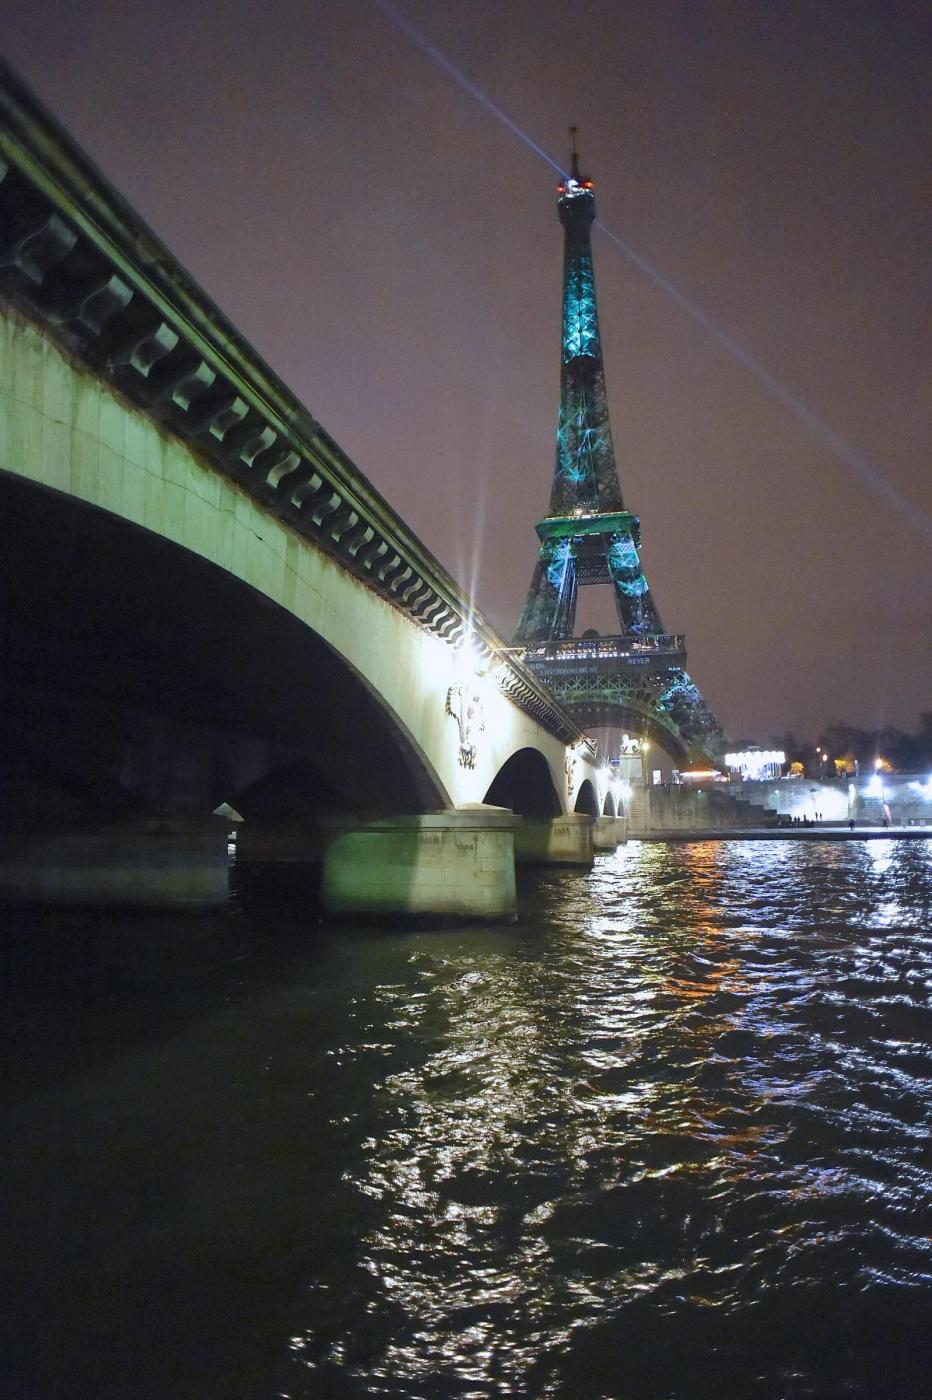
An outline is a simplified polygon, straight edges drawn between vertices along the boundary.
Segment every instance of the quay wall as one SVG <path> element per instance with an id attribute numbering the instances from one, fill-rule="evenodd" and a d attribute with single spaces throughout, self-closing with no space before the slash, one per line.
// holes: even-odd
<path id="1" fill-rule="evenodd" d="M 838 780 L 782 779 L 766 782 L 743 781 L 697 785 L 633 786 L 627 807 L 630 833 L 760 827 L 796 821 L 845 824 L 883 825 L 885 817 L 891 825 L 932 825 L 932 778 L 922 774 L 895 774 Z"/>

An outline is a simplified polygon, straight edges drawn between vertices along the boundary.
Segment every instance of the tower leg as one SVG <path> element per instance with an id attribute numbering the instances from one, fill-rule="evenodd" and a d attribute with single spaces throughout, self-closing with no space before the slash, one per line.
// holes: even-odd
<path id="1" fill-rule="evenodd" d="M 575 623 L 577 594 L 577 567 L 571 539 L 547 539 L 542 545 L 523 612 L 519 622 L 517 635 L 522 640 L 564 638 L 572 635 Z"/>

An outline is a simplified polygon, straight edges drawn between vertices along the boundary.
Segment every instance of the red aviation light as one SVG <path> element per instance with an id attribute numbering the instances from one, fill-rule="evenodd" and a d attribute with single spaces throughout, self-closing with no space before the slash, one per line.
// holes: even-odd
<path id="1" fill-rule="evenodd" d="M 566 193 L 566 186 L 563 182 L 556 187 L 558 192 L 558 193 L 562 194 Z"/>
<path id="2" fill-rule="evenodd" d="M 587 179 L 581 182 L 582 187 L 583 189 L 590 190 L 594 188 L 593 182 Z"/>

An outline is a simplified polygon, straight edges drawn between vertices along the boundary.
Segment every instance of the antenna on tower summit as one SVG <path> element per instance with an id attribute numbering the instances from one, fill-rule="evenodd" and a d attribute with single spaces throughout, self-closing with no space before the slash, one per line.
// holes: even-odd
<path id="1" fill-rule="evenodd" d="M 572 143 L 571 164 L 571 176 L 578 184 L 581 180 L 578 155 L 576 147 L 577 127 L 574 125 L 569 128 Z"/>

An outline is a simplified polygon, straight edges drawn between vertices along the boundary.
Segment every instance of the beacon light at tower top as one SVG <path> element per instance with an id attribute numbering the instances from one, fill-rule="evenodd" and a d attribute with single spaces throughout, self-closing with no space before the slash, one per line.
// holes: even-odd
<path id="1" fill-rule="evenodd" d="M 589 179 L 579 181 L 573 178 L 568 178 L 557 186 L 558 193 L 562 195 L 573 197 L 582 195 L 592 191 L 595 188 L 593 182 Z"/>

